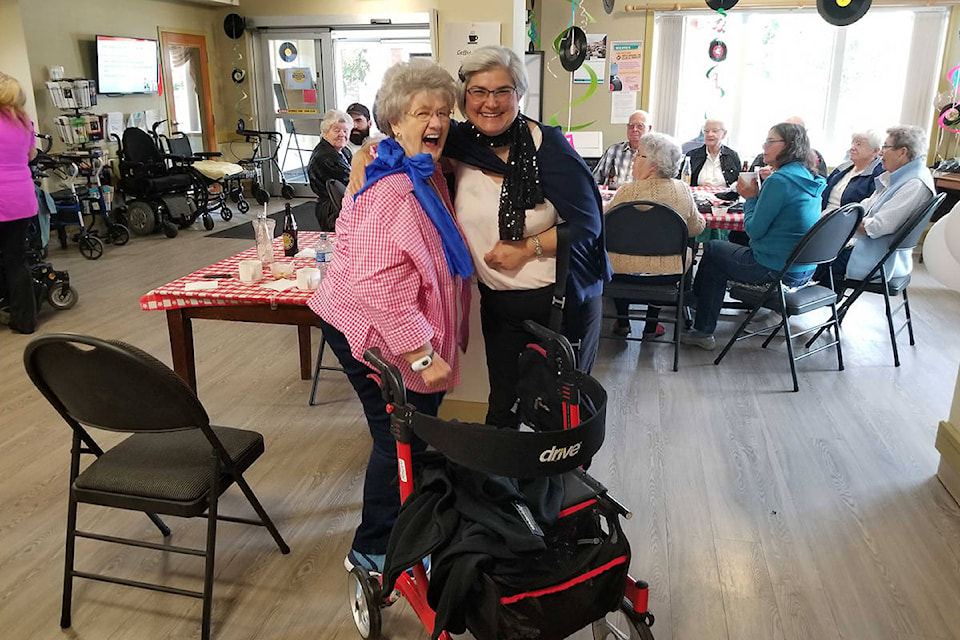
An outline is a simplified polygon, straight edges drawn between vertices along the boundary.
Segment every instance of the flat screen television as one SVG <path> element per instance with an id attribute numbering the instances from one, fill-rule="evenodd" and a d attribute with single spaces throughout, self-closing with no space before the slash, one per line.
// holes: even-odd
<path id="1" fill-rule="evenodd" d="M 158 53 L 157 41 L 153 39 L 130 38 L 96 35 L 97 53 L 97 74 L 98 92 L 102 94 L 144 94 L 157 93 L 159 80 Z"/>

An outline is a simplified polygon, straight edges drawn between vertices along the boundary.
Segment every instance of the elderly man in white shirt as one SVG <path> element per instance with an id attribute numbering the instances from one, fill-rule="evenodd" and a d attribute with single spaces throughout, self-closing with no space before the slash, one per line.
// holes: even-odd
<path id="1" fill-rule="evenodd" d="M 594 180 L 599 184 L 616 187 L 633 181 L 632 169 L 641 137 L 652 129 L 652 124 L 649 114 L 643 110 L 638 110 L 630 115 L 627 126 L 627 140 L 616 143 L 607 148 L 593 171 Z"/>

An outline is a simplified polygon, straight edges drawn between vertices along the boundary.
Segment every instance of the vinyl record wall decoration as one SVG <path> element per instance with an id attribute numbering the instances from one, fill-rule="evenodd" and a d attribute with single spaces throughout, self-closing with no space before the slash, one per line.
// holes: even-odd
<path id="1" fill-rule="evenodd" d="M 282 61 L 287 62 L 292 62 L 296 60 L 298 53 L 296 46 L 290 42 L 285 42 L 279 46 L 279 55 Z"/>

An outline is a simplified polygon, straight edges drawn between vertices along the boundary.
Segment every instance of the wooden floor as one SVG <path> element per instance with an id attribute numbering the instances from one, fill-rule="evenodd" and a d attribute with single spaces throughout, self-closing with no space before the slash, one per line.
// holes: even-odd
<path id="1" fill-rule="evenodd" d="M 592 469 L 636 514 L 625 525 L 633 547 L 632 572 L 650 582 L 657 640 L 911 640 L 960 638 L 960 509 L 934 476 L 939 457 L 933 446 L 937 422 L 947 416 L 960 357 L 960 295 L 943 290 L 919 266 L 912 288 L 919 344 L 902 348 L 902 366 L 894 369 L 878 300 L 864 300 L 847 319 L 845 372 L 828 353 L 801 362 L 801 393 L 791 393 L 782 342 L 768 350 L 742 342 L 718 368 L 706 352 L 684 348 L 679 373 L 670 372 L 670 347 L 603 341 L 595 373 L 610 393 L 607 440 Z M 281 556 L 265 531 L 227 523 L 220 527 L 212 631 L 220 640 L 276 640 L 356 639 L 348 607 L 343 559 L 359 517 L 362 476 L 369 443 L 359 405 L 341 374 L 326 373 L 320 389 L 322 406 L 308 407 L 309 382 L 299 380 L 294 328 L 196 321 L 199 395 L 216 423 L 263 431 L 268 449 L 247 477 L 293 549 Z M 20 358 L 29 338 L 0 330 L 0 639 L 154 640 L 199 637 L 200 601 L 83 581 L 76 582 L 71 631 L 58 629 L 68 468 L 69 431 L 26 378 Z M 96 263 L 84 260 L 75 248 L 50 252 L 55 266 L 69 269 L 81 301 L 70 311 L 42 310 L 40 332 L 72 331 L 128 341 L 170 363 L 165 316 L 139 310 L 138 299 L 146 290 L 248 247 L 250 241 L 206 238 L 198 227 L 175 239 L 135 237 L 127 247 L 110 247 Z M 80 541 L 77 567 L 141 579 L 162 579 L 182 588 L 200 588 L 202 562 L 139 549 L 117 549 L 100 542 Z M 137 534 L 156 541 L 157 532 L 143 515 L 80 507 L 80 525 L 109 534 Z M 402 603 L 385 612 L 385 636 L 395 639 L 426 638 L 408 606 Z M 174 521 L 173 544 L 202 545 L 203 521 Z M 247 513 L 234 488 L 225 501 L 224 512 Z M 723 322 L 718 335 L 729 335 L 733 323 Z"/>

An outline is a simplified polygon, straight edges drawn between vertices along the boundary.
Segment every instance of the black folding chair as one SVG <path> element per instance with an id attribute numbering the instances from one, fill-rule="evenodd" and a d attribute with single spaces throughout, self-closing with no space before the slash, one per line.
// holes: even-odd
<path id="1" fill-rule="evenodd" d="M 829 287 L 811 283 L 795 289 L 783 283 L 783 279 L 793 265 L 812 265 L 832 262 L 852 237 L 864 215 L 863 207 L 857 203 L 851 203 L 823 216 L 801 239 L 788 258 L 784 267 L 773 281 L 760 285 L 732 282 L 730 296 L 749 304 L 752 308 L 714 362 L 717 366 L 737 341 L 757 335 L 768 335 L 761 347 L 766 348 L 782 328 L 785 334 L 794 392 L 799 390 L 795 362 L 831 347 L 836 347 L 838 369 L 843 370 L 842 352 L 840 338 L 840 326 L 837 309 L 837 296 L 834 291 L 831 271 Z M 832 342 L 798 356 L 794 355 L 793 338 L 818 330 L 822 330 L 833 327 L 835 338 Z M 792 333 L 789 318 L 828 306 L 832 312 L 828 321 L 797 333 Z M 779 311 L 781 318 L 778 324 L 751 331 L 745 328 L 762 307 Z"/>
<path id="2" fill-rule="evenodd" d="M 213 426 L 200 402 L 179 376 L 153 357 L 125 343 L 69 334 L 48 334 L 30 341 L 23 355 L 28 376 L 73 430 L 61 627 L 70 628 L 73 578 L 82 578 L 197 598 L 203 601 L 201 638 L 208 640 L 210 633 L 217 520 L 265 526 L 284 555 L 290 550 L 242 474 L 264 451 L 263 435 L 253 431 Z M 204 584 L 202 592 L 76 570 L 73 565 L 77 537 L 205 558 Z M 185 517 L 204 516 L 208 519 L 205 549 L 187 548 L 77 530 L 77 507 L 81 503 L 145 512 L 166 539 L 172 532 L 157 514 Z M 257 514 L 257 520 L 219 515 L 218 498 L 235 482 Z M 88 427 L 133 435 L 104 451 L 90 434 Z M 81 454 L 93 454 L 96 458 L 81 471 Z"/>
<path id="3" fill-rule="evenodd" d="M 897 339 L 897 335 L 907 327 L 910 345 L 915 345 L 915 341 L 907 289 L 911 281 L 910 274 L 890 278 L 887 273 L 887 265 L 897 251 L 911 251 L 916 247 L 923 232 L 932 215 L 946 198 L 946 194 L 939 194 L 912 214 L 903 224 L 891 240 L 888 250 L 878 262 L 868 273 L 863 280 L 845 279 L 845 286 L 853 290 L 844 296 L 838 311 L 841 324 L 852 304 L 865 292 L 878 294 L 884 297 L 885 310 L 895 366 L 900 367 Z M 897 327 L 893 320 L 902 308 L 905 312 L 904 322 Z M 891 304 L 891 299 L 902 294 L 903 302 L 893 310 Z M 805 344 L 808 349 L 823 331 L 821 329 Z"/>
<path id="4" fill-rule="evenodd" d="M 630 303 L 672 307 L 676 311 L 672 316 L 656 317 L 658 321 L 674 325 L 673 336 L 669 341 L 674 345 L 673 371 L 678 371 L 680 324 L 683 320 L 684 279 L 691 257 L 688 252 L 688 230 L 686 222 L 678 212 L 665 204 L 646 201 L 637 201 L 619 204 L 605 214 L 605 239 L 607 252 L 617 264 L 615 268 L 618 272 L 603 288 L 604 297 L 628 299 Z M 631 257 L 678 257 L 681 267 L 679 273 L 648 275 L 621 272 L 630 269 Z M 628 313 L 626 320 L 648 320 L 648 313 Z M 604 315 L 608 318 L 617 316 Z"/>

